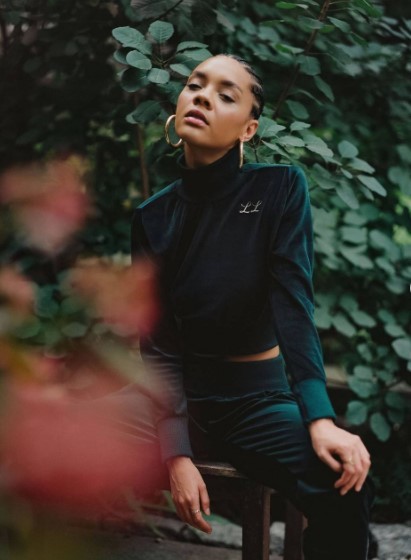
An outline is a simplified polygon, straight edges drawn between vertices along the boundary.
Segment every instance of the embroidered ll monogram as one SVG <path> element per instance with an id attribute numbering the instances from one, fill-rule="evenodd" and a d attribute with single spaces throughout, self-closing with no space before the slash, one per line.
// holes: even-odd
<path id="1" fill-rule="evenodd" d="M 253 204 L 250 200 L 246 203 L 241 203 L 242 209 L 243 210 L 239 210 L 239 213 L 247 213 L 260 212 L 259 207 L 262 203 L 262 200 L 260 200 Z"/>

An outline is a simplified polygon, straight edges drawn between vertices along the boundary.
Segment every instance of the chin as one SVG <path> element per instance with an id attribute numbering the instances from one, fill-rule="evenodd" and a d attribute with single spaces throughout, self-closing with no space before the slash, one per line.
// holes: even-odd
<path id="1" fill-rule="evenodd" d="M 186 145 L 191 146 L 197 148 L 213 148 L 214 144 L 211 143 L 204 138 L 201 138 L 201 134 L 190 134 L 190 131 L 185 131 L 178 135 L 183 140 Z"/>

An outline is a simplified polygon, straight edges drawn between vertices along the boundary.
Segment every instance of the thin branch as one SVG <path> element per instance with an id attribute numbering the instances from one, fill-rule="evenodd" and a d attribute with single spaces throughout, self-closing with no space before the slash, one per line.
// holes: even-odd
<path id="1" fill-rule="evenodd" d="M 281 94 L 275 111 L 273 117 L 274 121 L 276 119 L 282 106 L 287 98 L 289 94 L 291 89 L 294 85 L 299 74 L 300 70 L 298 64 L 296 64 L 288 82 L 283 90 Z M 309 38 L 303 51 L 306 56 L 309 53 L 318 33 L 318 29 L 314 29 L 311 33 Z M 319 21 L 323 21 L 325 18 L 327 13 L 330 6 L 330 0 L 324 0 L 320 13 L 317 19 Z"/>
<path id="2" fill-rule="evenodd" d="M 1 16 L 1 11 L 0 14 L 0 26 L 2 38 L 2 47 L 3 45 L 2 52 L 3 56 L 5 56 L 7 52 L 8 48 L 8 38 L 6 25 L 4 20 Z"/>
<path id="3" fill-rule="evenodd" d="M 178 0 L 176 4 L 170 8 L 163 14 L 158 18 L 155 19 L 161 20 L 166 17 L 167 17 L 169 13 L 170 13 L 180 5 L 184 0 Z"/>
<path id="4" fill-rule="evenodd" d="M 136 126 L 136 137 L 139 154 L 140 170 L 142 183 L 143 199 L 146 200 L 150 195 L 149 175 L 145 158 L 144 135 L 141 127 L 138 123 Z"/>

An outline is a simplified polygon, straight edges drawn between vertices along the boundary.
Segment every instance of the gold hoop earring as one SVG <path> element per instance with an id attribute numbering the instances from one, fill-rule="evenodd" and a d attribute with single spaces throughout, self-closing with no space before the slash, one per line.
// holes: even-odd
<path id="1" fill-rule="evenodd" d="M 183 143 L 183 139 L 182 141 L 181 137 L 177 143 L 173 143 L 170 138 L 169 133 L 169 128 L 172 120 L 176 118 L 176 114 L 174 114 L 169 116 L 165 124 L 165 138 L 168 144 L 173 147 L 176 148 L 180 147 Z"/>
<path id="2" fill-rule="evenodd" d="M 239 149 L 240 159 L 239 168 L 242 168 L 244 160 L 244 142 L 241 140 L 240 139 L 239 145 Z"/>

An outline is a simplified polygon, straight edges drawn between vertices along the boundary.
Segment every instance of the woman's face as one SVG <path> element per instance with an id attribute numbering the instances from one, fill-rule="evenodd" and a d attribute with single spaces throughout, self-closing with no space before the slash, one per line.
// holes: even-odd
<path id="1" fill-rule="evenodd" d="M 254 97 L 250 89 L 252 78 L 245 68 L 238 61 L 222 55 L 206 59 L 194 69 L 178 99 L 176 110 L 175 128 L 177 133 L 185 142 L 186 155 L 188 150 L 192 149 L 197 152 L 201 150 L 218 155 L 224 153 L 235 144 L 238 140 L 247 141 L 255 134 L 259 122 L 251 116 Z"/>

